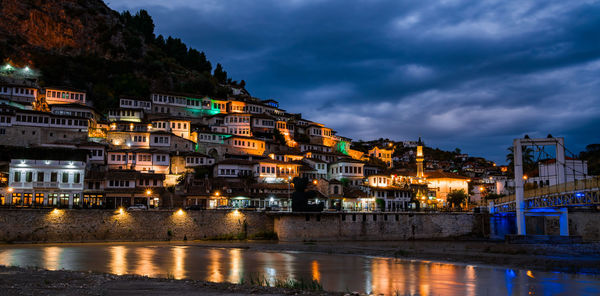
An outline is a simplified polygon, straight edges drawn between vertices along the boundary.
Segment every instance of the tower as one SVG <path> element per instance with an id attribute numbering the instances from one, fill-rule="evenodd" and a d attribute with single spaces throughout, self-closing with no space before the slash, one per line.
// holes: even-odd
<path id="1" fill-rule="evenodd" d="M 417 178 L 423 178 L 424 176 L 423 163 L 424 159 L 423 150 L 423 143 L 420 137 L 419 138 L 417 145 L 416 161 L 417 165 Z"/>

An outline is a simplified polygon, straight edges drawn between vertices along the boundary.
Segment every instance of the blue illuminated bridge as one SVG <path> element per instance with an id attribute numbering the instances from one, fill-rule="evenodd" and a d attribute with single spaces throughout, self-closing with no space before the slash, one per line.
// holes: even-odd
<path id="1" fill-rule="evenodd" d="M 600 206 L 600 177 L 593 177 L 582 180 L 578 180 L 571 182 L 540 188 L 533 189 L 524 191 L 524 211 L 534 211 L 537 209 L 546 209 L 572 207 L 577 207 Z M 515 195 L 510 195 L 505 197 L 493 200 L 489 203 L 490 213 L 503 213 L 516 211 L 516 199 Z"/>

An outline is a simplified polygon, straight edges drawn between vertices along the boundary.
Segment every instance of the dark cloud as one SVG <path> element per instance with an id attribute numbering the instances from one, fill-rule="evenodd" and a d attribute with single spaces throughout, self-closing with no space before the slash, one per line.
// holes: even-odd
<path id="1" fill-rule="evenodd" d="M 575 152 L 582 150 L 587 143 L 600 142 L 600 98 L 600 37 L 600 5 L 595 1 L 580 2 L 564 1 L 418 1 L 414 3 L 382 0 L 342 1 L 311 0 L 277 1 L 205 1 L 113 0 L 108 4 L 116 10 L 145 8 L 155 18 L 157 33 L 179 37 L 194 47 L 204 51 L 213 62 L 220 62 L 234 79 L 245 79 L 252 94 L 259 97 L 280 99 L 282 106 L 292 112 L 302 112 L 307 118 L 324 123 L 338 130 L 341 135 L 365 139 L 385 137 L 401 140 L 423 136 L 430 144 L 448 149 L 459 147 L 464 151 L 503 162 L 505 153 L 513 138 L 528 134 L 532 136 L 565 136 L 569 148 Z"/>

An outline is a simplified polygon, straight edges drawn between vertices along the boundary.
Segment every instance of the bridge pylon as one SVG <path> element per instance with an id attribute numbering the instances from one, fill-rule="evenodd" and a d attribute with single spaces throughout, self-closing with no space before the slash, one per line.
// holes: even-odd
<path id="1" fill-rule="evenodd" d="M 556 146 L 556 160 L 558 164 L 565 164 L 565 153 L 564 138 L 547 137 L 549 138 L 538 138 L 534 139 L 528 138 L 518 139 L 514 139 L 513 143 L 515 194 L 517 227 L 518 235 L 526 235 L 525 214 L 524 189 L 522 148 L 528 146 Z M 565 170 L 564 166 L 559 165 L 557 172 L 557 183 L 561 184 L 566 182 L 565 175 Z M 566 228 L 568 231 L 568 219 L 561 216 L 567 215 L 566 211 L 561 211 L 560 221 L 561 235 L 564 235 L 562 230 Z M 566 222 L 566 226 L 562 224 Z"/>

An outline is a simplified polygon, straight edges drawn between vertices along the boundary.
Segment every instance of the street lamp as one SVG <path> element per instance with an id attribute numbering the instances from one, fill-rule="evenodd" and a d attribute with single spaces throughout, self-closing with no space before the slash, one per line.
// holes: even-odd
<path id="1" fill-rule="evenodd" d="M 15 189 L 11 187 L 7 187 L 9 188 L 7 189 L 9 193 L 12 193 L 14 190 Z"/>
<path id="2" fill-rule="evenodd" d="M 153 192 L 149 189 L 148 188 L 145 192 L 145 193 L 147 197 L 147 207 L 149 210 L 150 206 L 150 197 L 152 193 Z"/>

